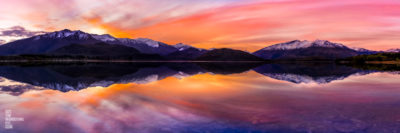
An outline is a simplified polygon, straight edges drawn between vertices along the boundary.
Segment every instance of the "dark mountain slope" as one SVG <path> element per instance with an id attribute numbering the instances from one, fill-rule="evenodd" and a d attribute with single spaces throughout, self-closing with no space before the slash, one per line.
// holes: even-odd
<path id="1" fill-rule="evenodd" d="M 121 45 L 112 45 L 105 43 L 98 43 L 94 44 L 73 44 L 66 46 L 60 48 L 53 51 L 49 52 L 50 54 L 63 55 L 78 55 L 97 56 L 103 56 L 101 55 L 107 56 L 126 55 L 135 55 L 140 53 L 139 51 L 134 48 L 129 47 Z"/>
<path id="2" fill-rule="evenodd" d="M 73 44 L 91 44 L 101 42 L 94 38 L 89 34 L 79 31 L 61 30 L 63 31 L 54 32 L 36 36 L 25 39 L 19 40 L 5 44 L 0 46 L 0 55 L 10 55 L 31 54 L 41 54 L 49 52 L 68 45 Z"/>
<path id="3" fill-rule="evenodd" d="M 166 56 L 168 59 L 173 60 L 191 60 L 195 59 L 200 56 L 206 53 L 207 52 L 208 52 L 207 50 L 203 50 L 195 48 L 188 48 L 186 49 L 185 49 L 181 51 L 177 51 L 170 54 Z"/>
<path id="4" fill-rule="evenodd" d="M 196 58 L 196 60 L 203 61 L 262 61 L 264 60 L 260 58 L 249 53 L 243 51 L 230 49 L 226 48 L 221 48 L 223 49 L 215 49 L 208 52 Z"/>
<path id="5" fill-rule="evenodd" d="M 113 45 L 105 43 L 98 43 L 94 44 L 72 44 L 55 50 L 48 53 L 46 54 L 53 55 L 62 55 L 89 56 L 95 56 L 101 58 L 108 57 L 106 58 L 119 59 L 124 59 L 155 60 L 160 60 L 164 59 L 161 56 L 153 54 L 143 54 L 134 48 L 121 45 L 117 45 L 113 44 Z"/>

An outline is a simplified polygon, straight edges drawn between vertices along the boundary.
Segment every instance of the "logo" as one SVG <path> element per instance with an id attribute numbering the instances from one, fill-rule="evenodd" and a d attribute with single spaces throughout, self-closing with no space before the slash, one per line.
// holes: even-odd
<path id="1" fill-rule="evenodd" d="M 4 128 L 7 129 L 11 129 L 13 128 L 13 124 L 12 126 L 11 122 L 21 121 L 24 121 L 24 118 L 18 117 L 12 117 L 12 110 L 5 110 L 5 124 Z"/>

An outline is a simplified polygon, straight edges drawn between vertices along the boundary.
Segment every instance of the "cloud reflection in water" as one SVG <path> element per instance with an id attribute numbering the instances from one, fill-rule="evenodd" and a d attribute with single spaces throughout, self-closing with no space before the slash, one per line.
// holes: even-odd
<path id="1" fill-rule="evenodd" d="M 266 77 L 253 71 L 244 73 L 228 75 L 201 74 L 180 79 L 174 77 L 170 77 L 147 84 L 115 84 L 109 87 L 94 87 L 78 91 L 62 92 L 54 90 L 39 90 L 29 91 L 17 96 L 13 96 L 6 94 L 1 94 L 1 109 L 12 109 L 15 116 L 24 116 L 25 122 L 13 122 L 14 127 L 13 131 L 23 132 L 144 132 L 239 132 L 260 131 L 283 132 L 379 132 L 399 130 L 400 124 L 400 88 L 399 75 L 387 73 L 376 73 L 360 76 L 351 76 L 344 80 L 337 81 L 327 84 L 295 84 Z"/>

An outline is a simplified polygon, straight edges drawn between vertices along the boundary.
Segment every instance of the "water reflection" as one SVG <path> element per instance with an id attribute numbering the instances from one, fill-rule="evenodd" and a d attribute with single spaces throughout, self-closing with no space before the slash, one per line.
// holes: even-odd
<path id="1" fill-rule="evenodd" d="M 105 87 L 115 84 L 135 83 L 144 84 L 164 79 L 168 77 L 172 77 L 181 78 L 203 73 L 222 74 L 228 74 L 241 73 L 253 70 L 261 74 L 275 79 L 287 81 L 295 83 L 328 83 L 335 80 L 342 80 L 347 77 L 354 74 L 363 75 L 380 70 L 368 70 L 347 66 L 332 64 L 271 64 L 249 63 L 209 63 L 203 62 L 191 63 L 187 62 L 185 63 L 102 63 L 80 64 L 54 64 L 40 65 L 34 64 L 28 65 L 24 64 L 14 65 L 6 65 L 0 66 L 0 76 L 6 79 L 27 84 L 27 87 L 32 88 L 30 85 L 58 90 L 65 92 L 72 90 L 80 90 L 85 88 L 98 86 Z M 13 91 L 13 93 L 18 94 L 25 89 L 18 86 L 19 89 L 10 89 L 10 85 L 6 86 L 1 86 L 3 91 Z"/>
<path id="2" fill-rule="evenodd" d="M 154 63 L 138 64 L 99 64 L 49 65 L 43 66 L 33 65 L 25 66 L 17 65 L 0 67 L 1 76 L 5 77 L 1 82 L 1 86 L 10 85 L 29 87 L 37 87 L 17 93 L 6 93 L 0 94 L 0 110 L 13 109 L 13 116 L 24 117 L 25 122 L 13 122 L 14 128 L 10 130 L 0 128 L 0 132 L 10 132 L 65 133 L 69 132 L 80 133 L 135 132 L 139 133 L 156 132 L 254 132 L 387 132 L 400 132 L 400 75 L 393 72 L 383 72 L 379 70 L 358 68 L 347 66 L 339 66 L 332 64 L 258 64 L 254 65 L 236 64 Z M 69 91 L 68 87 L 64 87 L 64 92 L 45 88 L 53 86 L 69 86 L 80 91 Z M 291 75 L 295 75 L 295 79 L 305 77 L 314 82 L 294 82 Z M 286 78 L 268 77 L 277 74 L 290 75 Z M 4 123 L 3 115 L 0 115 L 0 123 Z M 328 82 L 317 82 L 321 80 Z"/>
<path id="3" fill-rule="evenodd" d="M 306 64 L 266 64 L 256 68 L 254 70 L 259 73 L 272 78 L 280 80 L 283 80 L 295 83 L 311 83 L 313 82 L 322 84 L 331 82 L 337 80 L 342 80 L 347 77 L 354 74 L 363 75 L 373 72 L 377 72 L 377 70 L 364 70 L 348 66 L 341 65 L 337 65 L 333 63 L 318 63 Z"/>

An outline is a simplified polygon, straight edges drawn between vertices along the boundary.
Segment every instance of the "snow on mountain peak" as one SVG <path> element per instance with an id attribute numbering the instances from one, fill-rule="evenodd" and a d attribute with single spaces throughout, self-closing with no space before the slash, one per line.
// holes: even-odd
<path id="1" fill-rule="evenodd" d="M 313 42 L 313 46 L 325 47 L 336 48 L 334 47 L 343 48 L 348 48 L 344 45 L 339 43 L 333 43 L 326 40 L 316 40 Z"/>
<path id="2" fill-rule="evenodd" d="M 173 45 L 175 48 L 187 47 L 188 45 L 181 43 L 180 43 Z"/>
<path id="3" fill-rule="evenodd" d="M 80 39 L 85 39 L 89 38 L 90 35 L 87 33 L 80 31 L 81 30 L 72 31 L 68 29 L 64 29 L 64 30 L 53 32 L 38 36 L 33 39 L 36 40 L 37 40 L 41 38 L 41 37 L 52 38 L 64 38 L 69 37 L 73 35 L 75 35 Z"/>
<path id="4" fill-rule="evenodd" d="M 136 38 L 138 39 L 134 39 L 134 40 L 145 43 L 146 44 L 149 46 L 154 47 L 159 47 L 160 46 L 159 42 L 146 38 Z"/>
<path id="5" fill-rule="evenodd" d="M 262 50 L 285 50 L 296 49 L 309 47 L 311 46 L 311 42 L 310 42 L 306 40 L 302 41 L 298 40 L 296 40 L 292 41 L 283 43 L 276 44 L 265 48 Z"/>
<path id="6" fill-rule="evenodd" d="M 355 47 L 350 48 L 358 52 L 375 52 L 375 51 L 363 48 Z"/>
<path id="7" fill-rule="evenodd" d="M 91 34 L 93 38 L 94 37 L 97 41 L 98 40 L 105 42 L 113 41 L 118 40 L 112 36 L 108 34 L 99 35 L 95 34 Z"/>
<path id="8" fill-rule="evenodd" d="M 117 38 L 117 40 L 123 43 L 135 42 L 135 40 L 127 38 Z"/>
<path id="9" fill-rule="evenodd" d="M 400 52 L 400 49 L 398 48 L 396 49 L 390 49 L 385 52 L 397 53 Z"/>
<path id="10" fill-rule="evenodd" d="M 178 51 L 182 51 L 190 48 L 193 48 L 198 50 L 201 51 L 205 50 L 205 49 L 193 47 L 193 46 L 182 43 L 179 43 L 171 46 L 176 47 L 174 48 L 178 49 Z"/>
<path id="11" fill-rule="evenodd" d="M 356 47 L 352 47 L 350 48 L 356 51 L 367 51 L 367 49 L 363 48 Z"/>
<path id="12" fill-rule="evenodd" d="M 344 45 L 339 43 L 333 43 L 326 40 L 316 40 L 312 42 L 310 41 L 305 40 L 301 41 L 299 40 L 295 40 L 289 42 L 281 43 L 270 46 L 263 49 L 261 50 L 288 50 L 304 48 L 313 47 L 311 46 L 318 47 L 326 47 L 333 48 L 337 47 L 342 48 L 348 48 Z"/>
<path id="13" fill-rule="evenodd" d="M 182 51 L 192 47 L 192 46 L 181 43 L 177 43 L 179 44 L 171 45 L 180 51 Z"/>

